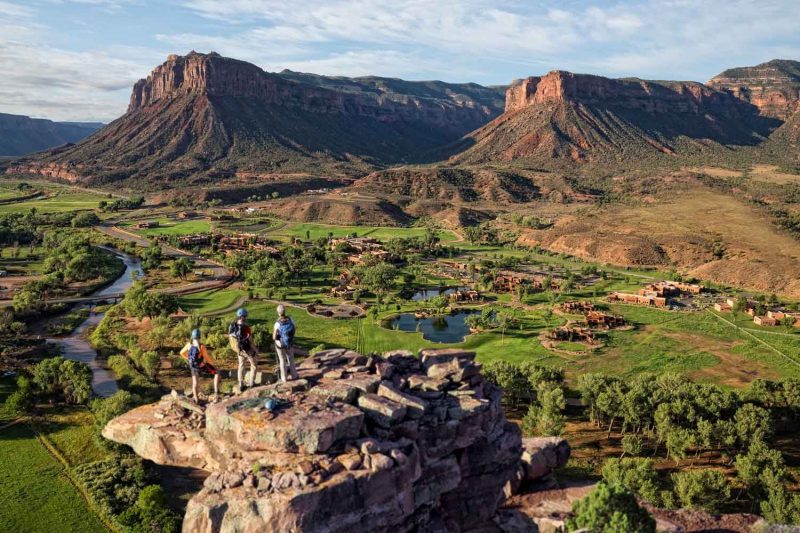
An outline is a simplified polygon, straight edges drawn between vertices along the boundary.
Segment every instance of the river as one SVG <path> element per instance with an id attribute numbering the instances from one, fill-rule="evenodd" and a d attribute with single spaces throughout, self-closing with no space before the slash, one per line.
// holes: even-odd
<path id="1" fill-rule="evenodd" d="M 98 363 L 96 351 L 87 340 L 86 335 L 88 330 L 99 323 L 105 314 L 90 311 L 90 315 L 67 337 L 48 339 L 48 342 L 52 343 L 59 347 L 65 358 L 86 363 L 92 371 L 92 388 L 95 395 L 102 397 L 107 397 L 115 393 L 118 389 L 115 377 L 111 371 Z M 138 259 L 118 251 L 112 250 L 125 264 L 125 270 L 122 275 L 109 285 L 93 293 L 92 296 L 103 296 L 124 293 L 131 286 L 135 276 L 141 275 L 142 270 Z M 94 307 L 89 304 L 85 306 L 90 308 Z"/>

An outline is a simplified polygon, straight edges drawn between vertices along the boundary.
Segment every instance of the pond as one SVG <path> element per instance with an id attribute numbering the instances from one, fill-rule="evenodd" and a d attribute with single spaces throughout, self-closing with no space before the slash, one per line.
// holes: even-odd
<path id="1" fill-rule="evenodd" d="M 388 327 L 402 331 L 413 332 L 420 331 L 426 340 L 439 343 L 461 343 L 470 332 L 465 320 L 468 315 L 476 313 L 476 311 L 463 311 L 454 314 L 433 316 L 417 319 L 413 313 L 402 313 L 388 322 Z"/>
<path id="2" fill-rule="evenodd" d="M 467 287 L 439 287 L 441 288 L 421 289 L 413 294 L 410 299 L 413 301 L 421 301 L 430 299 L 440 295 L 447 296 L 461 289 L 465 289 Z"/>

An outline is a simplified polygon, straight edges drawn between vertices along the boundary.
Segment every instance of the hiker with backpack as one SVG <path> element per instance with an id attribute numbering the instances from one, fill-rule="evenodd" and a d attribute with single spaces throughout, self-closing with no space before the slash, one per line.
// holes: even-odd
<path id="1" fill-rule="evenodd" d="M 278 320 L 275 322 L 273 330 L 273 338 L 279 364 L 281 381 L 287 382 L 287 369 L 291 379 L 298 379 L 298 375 L 295 364 L 294 357 L 294 349 L 293 342 L 296 328 L 292 319 L 287 316 L 284 305 L 281 304 L 277 306 Z"/>
<path id="2" fill-rule="evenodd" d="M 246 309 L 241 308 L 236 311 L 236 320 L 230 324 L 228 332 L 230 341 L 230 346 L 238 354 L 238 383 L 239 391 L 243 390 L 245 360 L 249 361 L 250 371 L 248 385 L 249 389 L 253 387 L 256 373 L 256 359 L 258 354 L 252 338 L 252 330 L 246 322 L 248 314 Z"/>
<path id="3" fill-rule="evenodd" d="M 198 394 L 198 380 L 200 372 L 204 372 L 213 376 L 214 394 L 211 401 L 216 402 L 218 398 L 219 390 L 219 375 L 207 350 L 205 345 L 200 342 L 201 333 L 199 329 L 194 329 L 191 333 L 191 340 L 181 349 L 180 354 L 183 358 L 187 360 L 190 370 L 192 379 L 192 393 L 195 403 L 199 403 Z"/>

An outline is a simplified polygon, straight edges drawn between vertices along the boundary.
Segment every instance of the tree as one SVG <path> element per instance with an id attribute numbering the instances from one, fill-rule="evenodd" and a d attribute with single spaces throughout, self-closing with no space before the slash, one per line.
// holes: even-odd
<path id="1" fill-rule="evenodd" d="M 765 409 L 749 403 L 740 407 L 735 413 L 734 418 L 736 429 L 740 442 L 745 443 L 749 443 L 758 440 L 766 441 L 772 436 L 773 426 L 769 412 Z"/>
<path id="2" fill-rule="evenodd" d="M 630 458 L 616 459 L 612 458 L 606 461 L 601 472 L 604 481 L 609 484 L 619 484 L 638 495 L 645 500 L 656 505 L 660 503 L 657 473 L 652 459 L 638 458 Z"/>
<path id="3" fill-rule="evenodd" d="M 762 514 L 766 520 L 773 524 L 791 524 L 800 525 L 800 495 L 790 493 L 783 484 L 769 488 L 767 499 L 761 502 L 760 506 Z"/>
<path id="4" fill-rule="evenodd" d="M 463 229 L 465 238 L 472 244 L 476 244 L 482 240 L 483 233 L 479 226 L 470 226 Z"/>
<path id="5" fill-rule="evenodd" d="M 395 278 L 397 274 L 397 269 L 393 265 L 383 262 L 372 266 L 366 267 L 360 270 L 359 277 L 361 284 L 376 294 L 384 294 L 393 288 Z"/>
<path id="6" fill-rule="evenodd" d="M 786 475 L 786 467 L 780 451 L 770 449 L 764 441 L 756 440 L 749 447 L 746 453 L 737 455 L 735 462 L 738 477 L 748 488 L 751 493 L 756 496 L 764 494 L 767 488 L 777 485 Z"/>
<path id="7" fill-rule="evenodd" d="M 158 268 L 161 264 L 163 256 L 161 246 L 152 244 L 140 252 L 140 256 L 142 267 L 146 270 L 152 270 Z"/>
<path id="8" fill-rule="evenodd" d="M 128 315 L 133 316 L 140 319 L 145 317 L 152 318 L 156 316 L 166 316 L 175 312 L 178 306 L 177 300 L 173 295 L 161 293 L 148 292 L 146 288 L 141 281 L 136 281 L 127 292 L 122 302 L 122 307 Z"/>
<path id="9" fill-rule="evenodd" d="M 61 395 L 66 403 L 77 404 L 82 404 L 87 402 L 91 396 L 92 391 L 91 386 L 92 376 L 89 367 L 84 363 L 71 360 L 67 360 L 62 357 L 55 357 L 41 361 L 32 368 L 33 381 L 40 391 L 47 395 Z"/>
<path id="10" fill-rule="evenodd" d="M 497 313 L 495 318 L 497 327 L 501 330 L 501 345 L 505 344 L 504 343 L 504 339 L 505 335 L 507 329 L 517 324 L 518 322 L 516 315 L 515 310 L 504 310 Z"/>
<path id="11" fill-rule="evenodd" d="M 72 227 L 78 228 L 89 227 L 99 224 L 100 220 L 96 213 L 92 211 L 84 211 L 77 214 L 72 218 L 71 223 Z"/>
<path id="12" fill-rule="evenodd" d="M 563 411 L 565 407 L 565 401 L 563 389 L 559 384 L 552 382 L 542 382 L 538 388 L 536 401 L 530 405 L 527 413 L 523 419 L 522 428 L 525 435 L 557 436 L 563 433 L 565 422 Z"/>
<path id="13" fill-rule="evenodd" d="M 718 512 L 723 504 L 730 498 L 730 486 L 726 478 L 721 472 L 711 469 L 700 469 L 674 473 L 672 478 L 676 495 L 683 507 L 701 508 L 712 513 Z"/>
<path id="14" fill-rule="evenodd" d="M 172 276 L 177 277 L 183 280 L 192 271 L 194 264 L 193 260 L 187 257 L 182 257 L 173 261 L 170 270 Z"/>
<path id="15" fill-rule="evenodd" d="M 622 437 L 621 441 L 623 452 L 623 456 L 628 455 L 637 456 L 642 454 L 644 450 L 644 441 L 640 435 L 626 435 Z"/>
<path id="16" fill-rule="evenodd" d="M 574 531 L 585 528 L 594 532 L 605 533 L 655 533 L 655 521 L 647 511 L 640 507 L 633 493 L 621 485 L 600 482 L 595 489 L 585 497 L 577 501 L 573 505 L 574 517 L 567 520 L 565 526 L 567 531 Z"/>

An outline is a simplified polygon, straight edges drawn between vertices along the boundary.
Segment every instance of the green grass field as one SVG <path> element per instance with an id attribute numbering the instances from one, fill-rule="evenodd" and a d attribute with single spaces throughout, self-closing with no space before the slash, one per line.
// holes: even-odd
<path id="1" fill-rule="evenodd" d="M 204 314 L 216 312 L 233 306 L 246 292 L 242 290 L 234 289 L 223 289 L 200 292 L 178 298 L 179 305 L 185 312 L 193 314 L 193 313 Z"/>
<path id="2" fill-rule="evenodd" d="M 359 226 L 340 226 L 311 223 L 291 223 L 269 235 L 277 236 L 293 237 L 304 239 L 309 235 L 312 240 L 322 237 L 326 237 L 331 234 L 335 237 L 343 237 L 354 233 L 361 237 L 370 237 L 382 240 L 401 237 L 420 237 L 425 235 L 425 229 L 418 227 L 381 227 Z M 439 235 L 442 242 L 451 242 L 457 240 L 457 236 L 448 230 L 441 230 Z"/>
<path id="3" fill-rule="evenodd" d="M 178 221 L 165 218 L 157 219 L 159 223 L 159 227 L 148 229 L 135 229 L 131 228 L 131 230 L 143 236 L 152 237 L 164 235 L 185 235 L 197 233 L 206 233 L 211 231 L 212 227 L 211 223 L 207 220 L 203 219 L 194 220 Z"/>
<path id="4" fill-rule="evenodd" d="M 48 198 L 5 204 L 0 205 L 0 214 L 26 212 L 33 208 L 40 212 L 61 212 L 87 210 L 97 208 L 100 201 L 106 199 L 107 201 L 107 196 L 89 191 L 50 184 L 47 184 L 46 192 L 50 195 Z"/>
<path id="5" fill-rule="evenodd" d="M 35 437 L 28 424 L 18 424 L 0 431 L 0 523 L 3 531 L 11 531 L 37 533 L 63 532 L 87 533 L 108 531 L 99 519 L 90 509 L 82 496 L 65 475 L 62 465 L 48 453 Z"/>

